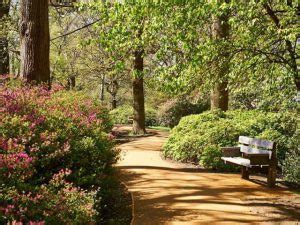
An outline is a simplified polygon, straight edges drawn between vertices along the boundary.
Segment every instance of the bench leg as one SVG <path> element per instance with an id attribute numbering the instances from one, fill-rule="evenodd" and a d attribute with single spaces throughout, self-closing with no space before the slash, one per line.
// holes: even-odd
<path id="1" fill-rule="evenodd" d="M 272 167 L 269 167 L 268 172 L 267 178 L 267 182 L 269 187 L 274 187 L 276 182 L 276 168 Z"/>
<path id="2" fill-rule="evenodd" d="M 243 166 L 241 167 L 242 179 L 249 179 L 249 171 L 247 167 Z"/>

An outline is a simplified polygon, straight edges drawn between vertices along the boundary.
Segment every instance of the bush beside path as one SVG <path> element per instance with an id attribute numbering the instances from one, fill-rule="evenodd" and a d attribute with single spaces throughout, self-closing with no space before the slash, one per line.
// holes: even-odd
<path id="1" fill-rule="evenodd" d="M 201 169 L 191 165 L 171 161 L 163 159 L 161 149 L 168 136 L 167 132 L 150 130 L 156 134 L 150 136 L 137 138 L 132 141 L 120 145 L 122 158 L 118 164 L 118 166 L 125 182 L 129 189 L 133 193 L 134 203 L 134 217 L 133 224 L 141 225 L 154 224 L 182 224 L 223 223 L 246 223 L 267 222 L 296 221 L 300 219 L 299 213 L 300 201 L 300 196 L 291 192 L 287 188 L 281 187 L 274 189 L 268 189 L 266 186 L 249 181 L 241 179 L 239 174 L 225 173 L 214 173 L 210 171 Z M 128 130 L 130 127 L 119 127 L 118 130 Z"/>

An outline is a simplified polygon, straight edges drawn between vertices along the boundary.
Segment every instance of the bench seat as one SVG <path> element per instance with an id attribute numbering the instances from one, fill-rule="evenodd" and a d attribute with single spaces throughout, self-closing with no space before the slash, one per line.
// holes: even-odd
<path id="1" fill-rule="evenodd" d="M 221 157 L 221 158 L 226 164 L 227 162 L 243 166 L 250 167 L 251 163 L 250 165 L 250 160 L 245 158 L 239 157 Z"/>
<path id="2" fill-rule="evenodd" d="M 226 164 L 227 162 L 230 163 L 243 166 L 250 168 L 253 167 L 267 167 L 270 165 L 266 164 L 251 164 L 251 163 L 250 159 L 245 158 L 241 157 L 221 157 L 221 158 L 225 163 Z"/>

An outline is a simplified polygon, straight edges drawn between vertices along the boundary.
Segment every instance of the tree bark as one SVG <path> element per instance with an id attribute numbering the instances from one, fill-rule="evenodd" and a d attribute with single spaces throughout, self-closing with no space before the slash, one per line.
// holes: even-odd
<path id="1" fill-rule="evenodd" d="M 214 87 L 211 93 L 211 110 L 220 109 L 223 111 L 227 111 L 228 109 L 229 96 L 228 87 L 228 82 L 227 81 L 223 81 L 218 83 L 214 86 Z"/>
<path id="2" fill-rule="evenodd" d="M 228 84 L 228 80 L 226 77 L 229 71 L 228 57 L 229 53 L 226 53 L 226 49 L 221 49 L 222 53 L 221 59 L 222 63 L 223 64 L 216 63 L 217 65 L 217 70 L 216 68 L 217 74 L 217 81 L 213 88 L 211 92 L 211 110 L 218 109 L 222 109 L 220 110 L 226 111 L 228 110 L 229 98 Z M 217 17 L 216 16 L 213 26 L 213 38 L 221 41 L 226 39 L 229 37 L 229 33 L 230 27 L 228 23 L 228 14 L 225 13 L 221 15 Z"/>
<path id="3" fill-rule="evenodd" d="M 136 134 L 144 134 L 146 133 L 145 124 L 145 116 L 144 95 L 144 91 L 143 70 L 144 65 L 143 58 L 143 51 L 135 51 L 134 56 L 134 68 L 135 72 L 132 84 L 133 96 L 133 133 Z"/>
<path id="4" fill-rule="evenodd" d="M 112 109 L 116 109 L 117 107 L 117 94 L 119 89 L 119 85 L 117 80 L 113 80 L 112 85 L 112 91 L 111 95 L 112 95 L 111 107 Z"/>
<path id="5" fill-rule="evenodd" d="M 68 78 L 68 88 L 69 90 L 73 90 L 75 88 L 76 84 L 76 80 L 75 76 L 72 76 Z"/>
<path id="6" fill-rule="evenodd" d="M 116 109 L 117 107 L 117 103 L 116 96 L 113 96 L 112 99 L 111 105 L 111 109 Z"/>
<path id="7" fill-rule="evenodd" d="M 21 25 L 20 29 L 21 49 L 21 75 L 25 80 L 26 82 L 35 84 L 44 83 L 48 84 L 50 87 L 50 64 L 49 60 L 50 40 L 49 29 L 48 4 L 48 0 L 21 0 Z"/>
<path id="8" fill-rule="evenodd" d="M 102 73 L 101 78 L 100 90 L 99 97 L 101 102 L 103 102 L 105 98 L 104 92 L 105 90 L 105 75 L 103 74 Z"/>
<path id="9" fill-rule="evenodd" d="M 115 79 L 117 78 L 113 78 L 113 80 L 109 82 L 106 82 L 107 88 L 107 92 L 109 93 L 111 97 L 111 102 L 110 100 L 111 105 L 111 109 L 113 109 L 117 108 L 117 96 L 119 89 L 119 84 L 117 80 Z"/>
<path id="10" fill-rule="evenodd" d="M 0 75 L 3 74 L 9 74 L 9 58 L 8 43 L 6 31 L 0 36 Z M 4 0 L 0 0 L 0 20 L 9 15 L 10 1 Z"/>

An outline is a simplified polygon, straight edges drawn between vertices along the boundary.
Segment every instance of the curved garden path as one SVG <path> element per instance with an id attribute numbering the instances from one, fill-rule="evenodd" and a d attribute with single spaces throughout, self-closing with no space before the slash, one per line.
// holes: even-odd
<path id="1" fill-rule="evenodd" d="M 294 194 L 283 188 L 269 189 L 263 185 L 255 183 L 251 181 L 242 180 L 238 174 L 215 173 L 199 169 L 189 165 L 172 162 L 164 159 L 161 155 L 161 146 L 166 140 L 168 133 L 159 131 L 155 131 L 154 136 L 143 137 L 137 138 L 118 147 L 122 150 L 122 158 L 118 164 L 124 181 L 133 195 L 134 203 L 134 215 L 133 224 L 138 225 L 179 224 L 203 224 L 214 223 L 239 224 L 244 223 L 255 224 L 259 222 L 266 222 L 295 221 L 299 220 L 299 214 L 300 210 L 299 206 L 300 200 L 299 195 Z"/>

